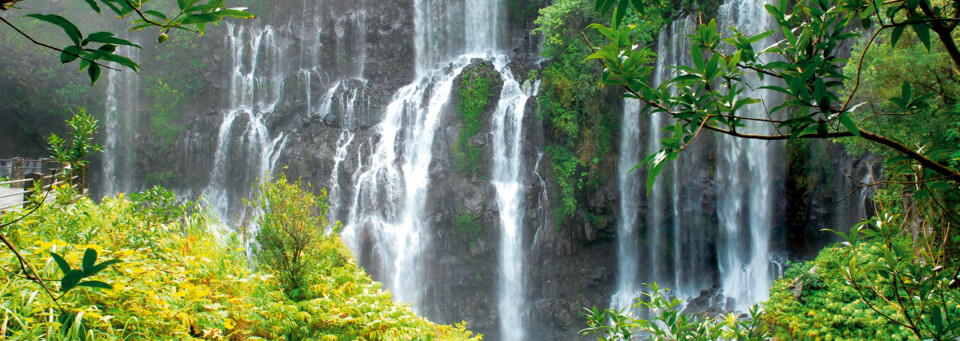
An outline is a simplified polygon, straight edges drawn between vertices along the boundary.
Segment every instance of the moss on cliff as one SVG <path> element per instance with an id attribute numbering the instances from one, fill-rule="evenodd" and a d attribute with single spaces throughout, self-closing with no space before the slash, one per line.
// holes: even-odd
<path id="1" fill-rule="evenodd" d="M 484 155 L 482 148 L 470 144 L 469 140 L 480 132 L 482 125 L 481 117 L 491 103 L 494 96 L 495 84 L 498 75 L 488 64 L 479 63 L 466 67 L 462 74 L 462 79 L 457 88 L 458 102 L 457 106 L 459 115 L 465 122 L 456 142 L 452 148 L 455 168 L 463 174 L 476 175 Z"/>

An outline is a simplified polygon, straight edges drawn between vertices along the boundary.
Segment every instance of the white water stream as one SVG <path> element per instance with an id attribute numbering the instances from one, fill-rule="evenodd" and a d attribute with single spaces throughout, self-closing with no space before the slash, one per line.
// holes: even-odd
<path id="1" fill-rule="evenodd" d="M 774 165 L 775 155 L 783 151 L 783 144 L 721 136 L 716 141 L 716 174 L 703 176 L 700 170 L 711 166 L 697 156 L 696 147 L 689 149 L 676 161 L 664 168 L 646 198 L 646 213 L 639 211 L 640 197 L 645 187 L 641 172 L 627 173 L 641 158 L 639 137 L 644 130 L 647 135 L 645 155 L 660 150 L 661 129 L 674 123 L 660 114 L 647 115 L 649 122 L 645 130 L 638 123 L 637 113 L 641 110 L 637 102 L 628 100 L 625 105 L 621 137 L 620 163 L 621 210 L 618 231 L 619 267 L 617 289 L 611 300 L 611 306 L 618 309 L 631 306 L 632 299 L 642 290 L 641 283 L 657 282 L 660 286 L 673 289 L 672 294 L 684 299 L 690 299 L 709 286 L 710 259 L 717 259 L 722 293 L 734 303 L 726 309 L 742 311 L 754 303 L 767 299 L 773 279 L 779 274 L 779 267 L 772 265 L 770 242 L 773 220 L 774 181 L 783 170 L 782 165 Z M 657 53 L 660 57 L 651 78 L 656 85 L 674 76 L 673 65 L 689 64 L 689 44 L 685 36 L 695 27 L 690 18 L 680 18 L 664 28 L 658 37 Z M 719 8 L 718 26 L 732 25 L 747 34 L 759 34 L 770 25 L 763 9 L 764 1 L 748 0 L 730 0 Z M 705 237 L 704 217 L 698 217 L 703 197 L 704 183 L 709 176 L 717 180 L 716 219 L 720 224 L 718 241 Z M 765 105 L 748 105 L 740 114 L 751 117 L 766 117 L 765 107 L 774 107 L 780 99 L 775 94 L 747 89 L 742 96 L 761 97 Z M 766 126 L 751 124 L 741 130 L 757 134 L 769 133 Z M 757 88 L 766 83 L 748 75 L 745 81 Z M 715 258 L 703 246 L 715 243 Z M 647 232 L 645 238 L 640 237 L 641 228 Z M 641 226 L 640 215 L 645 217 Z"/>
<path id="2" fill-rule="evenodd" d="M 106 75 L 107 81 L 105 115 L 105 137 L 103 157 L 103 195 L 112 195 L 131 192 L 139 187 L 137 183 L 138 169 L 136 165 L 137 130 L 139 122 L 140 110 L 139 94 L 140 90 L 139 75 L 135 72 L 128 70 L 119 71 L 107 70 Z M 140 59 L 140 50 L 129 46 L 119 46 L 117 53 L 137 61 Z M 129 40 L 134 43 L 139 43 L 139 34 L 135 34 Z"/>

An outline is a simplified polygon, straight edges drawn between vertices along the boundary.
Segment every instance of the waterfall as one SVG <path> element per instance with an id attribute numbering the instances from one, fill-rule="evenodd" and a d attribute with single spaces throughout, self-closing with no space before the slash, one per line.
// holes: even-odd
<path id="1" fill-rule="evenodd" d="M 774 180 L 777 173 L 783 173 L 782 165 L 774 165 L 775 155 L 783 153 L 783 144 L 759 140 L 741 139 L 722 135 L 717 146 L 720 157 L 717 168 L 717 175 L 721 182 L 721 198 L 718 202 L 719 221 L 721 226 L 721 244 L 718 257 L 723 294 L 733 300 L 733 306 L 727 309 L 743 311 L 753 304 L 768 299 L 771 285 L 778 274 L 775 267 L 771 266 L 771 232 L 773 225 Z M 745 34 L 759 34 L 773 24 L 763 8 L 764 1 L 731 0 L 720 7 L 718 21 L 731 24 Z M 752 90 L 771 83 L 771 77 L 761 80 L 749 73 L 742 82 L 753 85 L 744 91 L 744 96 L 761 98 L 765 103 L 746 106 L 739 114 L 743 116 L 761 118 L 766 116 L 766 108 L 777 106 L 778 96 L 769 91 Z M 744 132 L 756 134 L 771 134 L 769 125 L 756 122 L 747 122 Z"/>
<path id="2" fill-rule="evenodd" d="M 684 183 L 678 178 L 681 174 L 680 161 L 673 162 L 673 167 L 664 168 L 647 195 L 648 206 L 645 214 L 646 245 L 640 246 L 640 199 L 647 191 L 643 172 L 631 172 L 632 168 L 641 162 L 644 156 L 658 151 L 661 147 L 662 129 L 674 122 L 664 113 L 648 114 L 647 137 L 645 144 L 641 142 L 641 105 L 638 100 L 626 99 L 624 103 L 618 171 L 618 181 L 621 193 L 619 218 L 617 230 L 618 274 L 616 290 L 611 299 L 611 308 L 622 309 L 631 307 L 640 290 L 644 290 L 642 283 L 656 283 L 674 290 L 674 294 L 683 297 L 693 296 L 700 286 L 687 283 L 682 275 L 682 267 L 689 262 L 703 261 L 700 257 L 689 258 L 681 252 L 681 248 L 687 241 L 684 237 L 687 228 L 703 228 L 699 226 L 684 226 L 681 222 L 679 213 L 683 205 L 689 204 L 682 197 Z M 657 40 L 657 50 L 659 54 L 651 79 L 655 86 L 672 77 L 672 66 L 686 63 L 687 31 L 694 23 L 685 17 L 675 21 L 659 33 Z M 641 273 L 641 265 L 646 270 Z M 692 293 L 687 288 L 694 288 Z"/>
<path id="3" fill-rule="evenodd" d="M 106 75 L 107 81 L 105 113 L 105 136 L 103 158 L 103 195 L 111 195 L 136 190 L 138 186 L 136 160 L 137 131 L 139 120 L 139 96 L 140 86 L 137 73 L 129 70 L 118 71 L 108 70 Z M 129 46 L 119 46 L 117 53 L 128 57 L 134 60 L 139 60 L 140 50 Z M 134 43 L 139 43 L 139 34 L 134 34 L 130 41 Z"/>
<path id="4" fill-rule="evenodd" d="M 231 72 L 229 80 L 229 105 L 219 129 L 217 146 L 211 178 L 203 193 L 217 218 L 224 223 L 233 221 L 232 216 L 242 214 L 241 202 L 237 199 L 247 197 L 249 184 L 263 177 L 272 170 L 286 142 L 285 134 L 271 135 L 264 121 L 274 110 L 282 97 L 283 80 L 285 76 L 284 67 L 284 49 L 286 42 L 278 36 L 274 28 L 268 25 L 262 28 L 232 25 L 228 23 L 226 43 L 231 53 Z M 235 124 L 246 121 L 239 133 L 235 131 Z"/>
<path id="5" fill-rule="evenodd" d="M 344 236 L 355 250 L 359 249 L 361 236 L 370 236 L 381 252 L 378 258 L 384 274 L 390 274 L 390 278 L 383 280 L 398 301 L 418 303 L 421 296 L 422 253 L 426 250 L 428 221 L 422 215 L 429 185 L 429 166 L 432 159 L 432 146 L 439 123 L 440 115 L 449 98 L 454 79 L 469 62 L 467 56 L 454 61 L 453 67 L 439 69 L 420 77 L 417 81 L 400 89 L 394 96 L 386 111 L 384 120 L 374 129 L 379 140 L 368 164 L 355 182 L 355 194 Z"/>
<path id="6" fill-rule="evenodd" d="M 773 280 L 781 270 L 774 262 L 770 244 L 771 233 L 774 223 L 774 183 L 783 170 L 775 162 L 777 154 L 782 154 L 782 144 L 723 136 L 717 137 L 716 174 L 710 175 L 703 172 L 712 165 L 705 162 L 698 147 L 688 148 L 679 159 L 663 169 L 655 184 L 650 188 L 644 222 L 645 238 L 640 237 L 640 192 L 644 186 L 639 174 L 629 173 L 630 169 L 640 161 L 641 129 L 637 115 L 641 108 L 636 101 L 626 100 L 621 135 L 619 181 L 621 196 L 618 241 L 619 274 L 616 291 L 611 299 L 611 306 L 618 309 L 630 307 L 641 283 L 656 283 L 672 289 L 675 296 L 688 300 L 712 284 L 708 273 L 718 271 L 722 293 L 735 303 L 726 309 L 742 311 L 754 303 L 767 299 Z M 657 51 L 660 56 L 650 79 L 656 86 L 673 76 L 672 66 L 689 64 L 689 44 L 686 35 L 694 24 L 690 18 L 683 17 L 663 29 L 658 37 Z M 748 34 L 761 33 L 768 23 L 761 3 L 747 0 L 731 0 L 721 6 L 718 18 L 720 26 L 731 25 Z M 719 234 L 716 251 L 704 246 L 715 243 L 705 232 L 702 200 L 709 178 L 716 179 L 718 196 L 716 212 Z M 674 122 L 661 114 L 650 114 L 647 129 L 646 154 L 660 150 L 661 129 Z M 762 98 L 767 108 L 782 100 L 770 92 L 746 89 L 743 95 Z M 765 105 L 749 105 L 740 112 L 748 117 L 766 117 Z M 757 134 L 769 133 L 768 127 L 750 122 L 743 130 Z M 745 81 L 756 89 L 770 81 L 747 76 Z M 717 260 L 716 269 L 710 263 L 714 252 Z"/>
<path id="7" fill-rule="evenodd" d="M 335 41 L 332 70 L 325 70 L 323 65 L 328 65 L 322 40 L 325 24 L 321 18 L 324 3 L 304 1 L 303 14 L 281 26 L 262 25 L 255 23 L 239 25 L 227 23 L 225 43 L 230 53 L 228 106 L 224 110 L 217 138 L 217 147 L 210 179 L 203 192 L 215 213 L 224 223 L 244 214 L 239 198 L 249 197 L 250 184 L 261 180 L 272 172 L 286 145 L 287 135 L 284 131 L 270 132 L 271 117 L 286 96 L 304 94 L 303 117 L 318 115 L 325 120 L 337 121 L 342 128 L 330 182 L 332 203 L 340 203 L 339 162 L 345 160 L 357 126 L 356 113 L 367 108 L 363 76 L 366 57 L 366 11 L 359 11 L 342 17 L 332 24 Z M 302 88 L 293 88 L 285 82 L 291 74 L 302 80 Z M 333 205 L 333 218 L 338 217 L 337 205 Z M 283 94 L 289 90 L 296 90 L 291 94 Z M 321 94 L 316 90 L 322 87 Z"/>
<path id="8" fill-rule="evenodd" d="M 451 96 L 453 82 L 474 57 L 492 60 L 504 83 L 492 120 L 493 156 L 491 182 L 496 191 L 500 220 L 501 243 L 499 256 L 498 309 L 503 340 L 522 340 L 525 336 L 523 321 L 526 308 L 523 265 L 523 236 L 524 200 L 522 152 L 523 122 L 526 101 L 537 92 L 538 84 L 520 84 L 507 66 L 509 58 L 499 52 L 501 5 L 497 0 L 468 0 L 462 3 L 436 0 L 415 0 L 414 11 L 417 80 L 396 92 L 369 142 L 373 152 L 355 178 L 353 199 L 342 236 L 355 252 L 370 251 L 374 264 L 366 264 L 377 272 L 398 301 L 412 303 L 415 310 L 424 310 L 419 305 L 424 293 L 423 260 L 431 249 L 432 217 L 424 216 L 431 179 L 430 168 L 433 157 L 433 147 L 441 115 Z"/>
<path id="9" fill-rule="evenodd" d="M 496 190 L 501 229 L 499 264 L 500 268 L 498 307 L 502 340 L 524 340 L 524 318 L 523 314 L 525 289 L 523 277 L 523 237 L 522 233 L 524 200 L 522 173 L 522 157 L 523 117 L 528 99 L 538 91 L 539 84 L 526 83 L 523 87 L 514 79 L 511 71 L 505 68 L 505 58 L 495 60 L 504 83 L 499 102 L 492 118 L 493 126 L 493 151 L 492 182 Z"/>
<path id="10" fill-rule="evenodd" d="M 639 201 L 641 196 L 643 183 L 640 178 L 640 172 L 631 172 L 632 168 L 642 160 L 639 149 L 640 143 L 640 105 L 639 100 L 625 99 L 622 124 L 618 170 L 618 178 L 620 190 L 620 210 L 617 233 L 618 275 L 616 290 L 611 300 L 611 308 L 618 309 L 623 309 L 631 307 L 639 289 L 637 275 L 638 270 L 639 242 L 636 237 L 637 229 Z"/>
<path id="11" fill-rule="evenodd" d="M 689 299 L 699 294 L 701 290 L 711 286 L 710 276 L 705 275 L 715 270 L 715 266 L 710 264 L 712 258 L 703 245 L 710 243 L 713 239 L 704 233 L 705 209 L 702 204 L 709 176 L 706 170 L 709 166 L 704 160 L 704 151 L 699 144 L 693 144 L 668 167 L 661 171 L 662 176 L 670 186 L 663 191 L 664 203 L 669 198 L 670 208 L 669 220 L 660 223 L 669 231 L 672 243 L 670 252 L 663 252 L 669 256 L 672 274 L 666 274 L 657 281 L 669 284 L 675 296 L 685 299 Z M 692 61 L 688 51 L 689 40 L 687 36 L 696 26 L 691 17 L 685 16 L 671 24 L 669 32 L 673 38 L 665 55 L 668 65 L 691 65 Z M 675 123 L 672 119 L 663 126 Z M 661 82 L 666 79 L 666 75 L 661 75 Z"/>

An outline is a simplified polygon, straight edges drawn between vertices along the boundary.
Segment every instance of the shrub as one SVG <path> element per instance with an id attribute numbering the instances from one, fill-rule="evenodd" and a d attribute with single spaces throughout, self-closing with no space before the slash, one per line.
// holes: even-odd
<path id="1" fill-rule="evenodd" d="M 258 211 L 255 221 L 258 229 L 256 240 L 259 245 L 257 256 L 261 269 L 276 276 L 290 299 L 304 299 L 301 289 L 310 284 L 311 276 L 317 272 L 321 256 L 319 244 L 330 236 L 325 233 L 328 227 L 326 215 L 328 209 L 326 201 L 326 190 L 322 190 L 319 199 L 312 193 L 303 189 L 301 181 L 289 183 L 283 174 L 274 182 L 263 181 L 258 188 L 258 196 L 253 205 Z M 334 226 L 334 233 L 339 228 Z"/>
<path id="2" fill-rule="evenodd" d="M 750 309 L 750 318 L 743 319 L 731 313 L 725 316 L 713 317 L 702 315 L 689 315 L 679 311 L 682 300 L 667 295 L 668 289 L 662 289 L 655 283 L 649 286 L 650 291 L 641 293 L 647 298 L 637 300 L 632 309 L 642 309 L 652 315 L 651 319 L 635 318 L 628 309 L 617 310 L 609 309 L 602 311 L 595 307 L 591 310 L 585 308 L 588 327 L 579 332 L 584 336 L 592 334 L 602 341 L 636 340 L 644 337 L 648 340 L 685 340 L 708 341 L 728 340 L 751 341 L 767 340 L 769 336 L 765 327 L 761 324 L 763 313 L 757 305 Z"/>

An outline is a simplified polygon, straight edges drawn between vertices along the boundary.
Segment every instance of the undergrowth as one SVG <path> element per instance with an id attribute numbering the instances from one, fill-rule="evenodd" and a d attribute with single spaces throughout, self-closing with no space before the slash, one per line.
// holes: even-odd
<path id="1" fill-rule="evenodd" d="M 275 339 L 298 340 L 469 340 L 473 335 L 462 326 L 440 326 L 416 316 L 408 306 L 391 302 L 390 294 L 356 265 L 349 250 L 336 235 L 328 235 L 312 245 L 319 261 L 305 288 L 311 298 L 300 302 L 288 298 L 276 277 L 251 270 L 243 238 L 209 219 L 198 205 L 178 202 L 169 191 L 154 190 L 143 194 L 106 198 L 99 204 L 82 197 L 74 203 L 46 204 L 31 215 L 1 231 L 44 278 L 58 278 L 58 266 L 50 256 L 52 252 L 62 255 L 68 264 L 80 264 L 86 249 L 94 249 L 102 258 L 121 260 L 91 278 L 109 284 L 110 289 L 85 287 L 70 290 L 55 302 L 37 283 L 24 278 L 15 256 L 10 251 L 0 256 L 0 265 L 5 271 L 0 274 L 0 339 L 141 340 L 178 339 L 239 340 Z M 15 212 L 3 215 L 0 222 L 9 222 L 23 214 Z M 54 291 L 60 282 L 46 281 Z"/>

